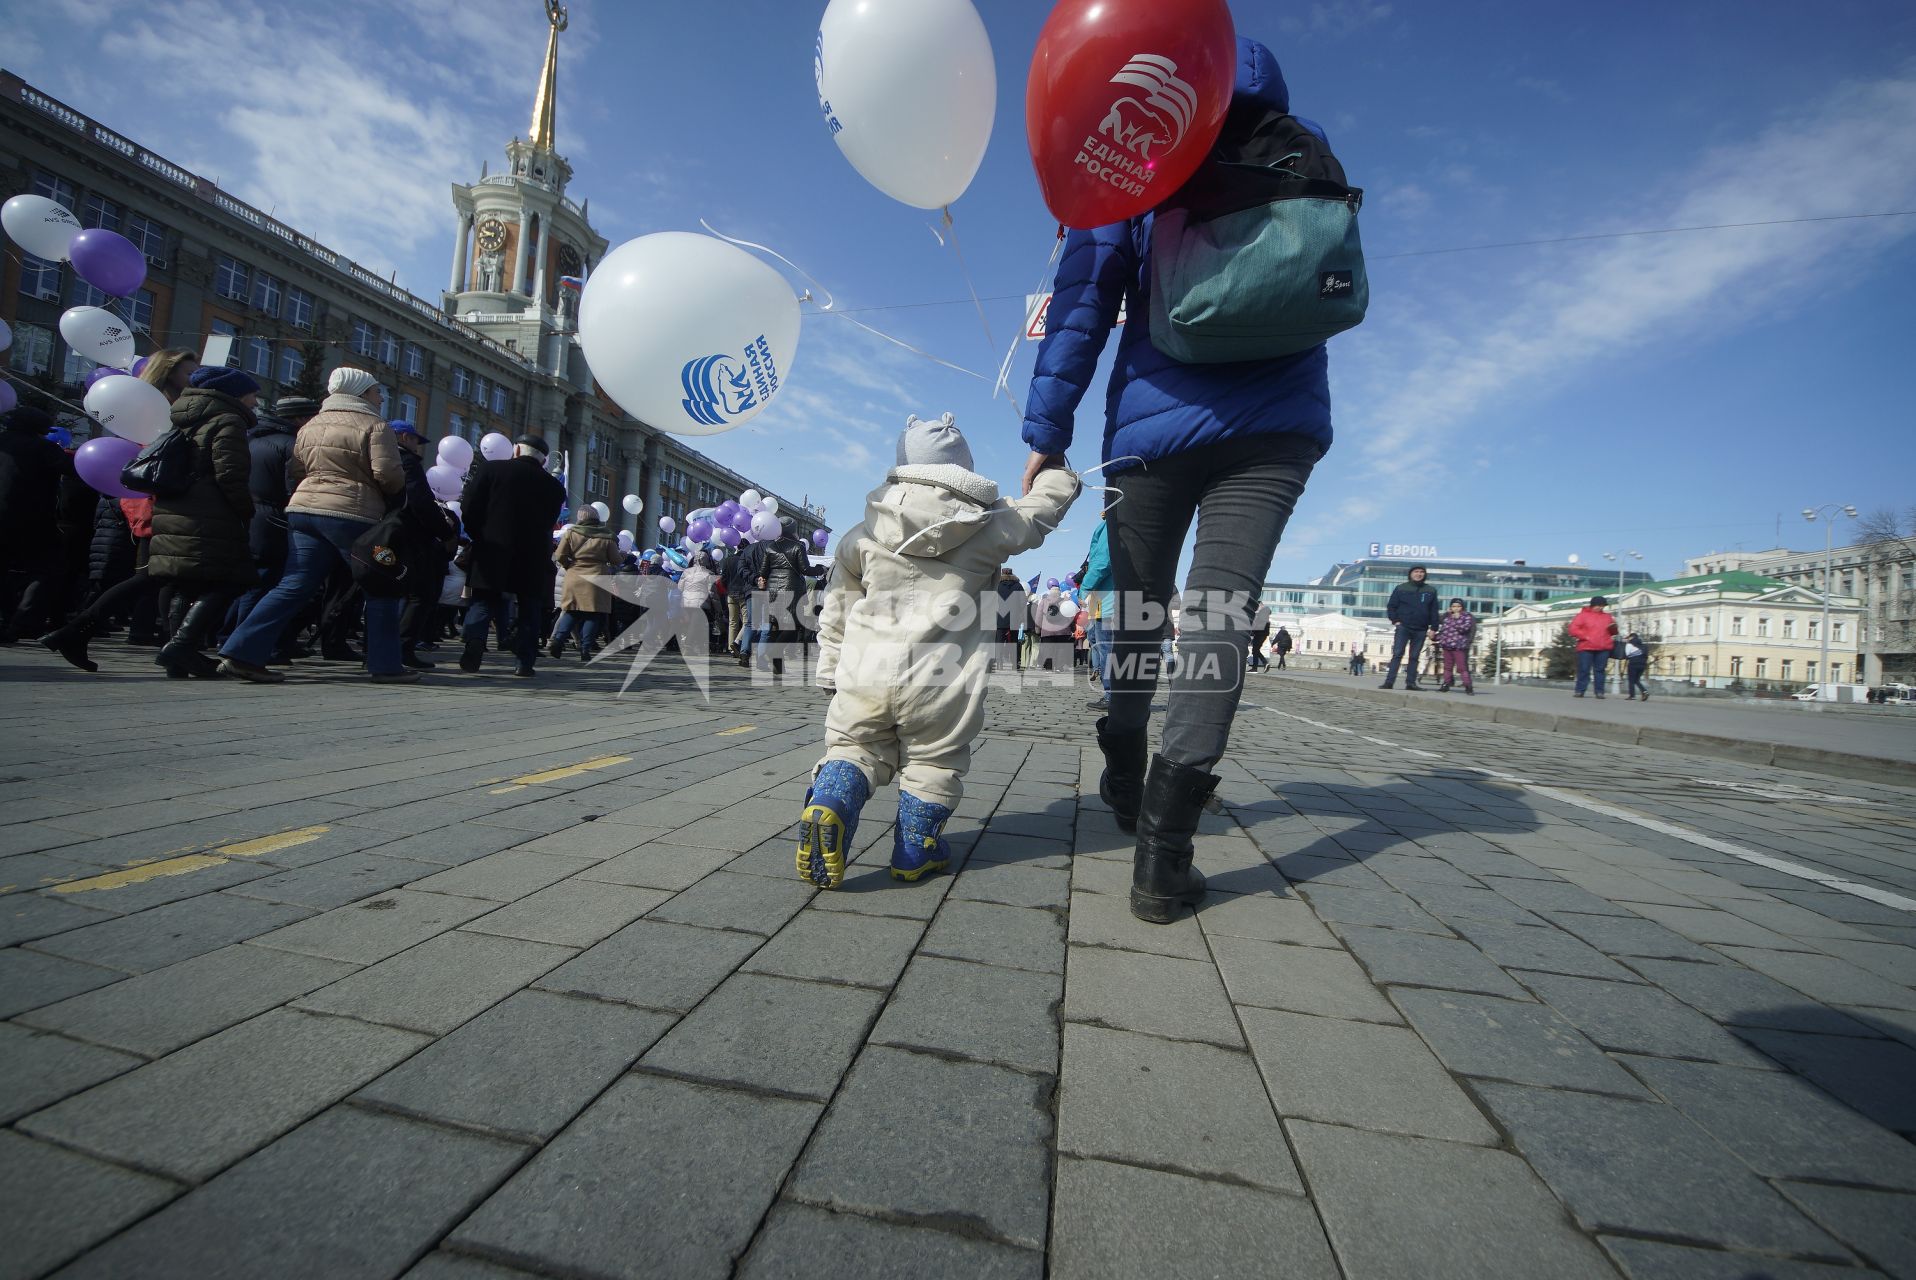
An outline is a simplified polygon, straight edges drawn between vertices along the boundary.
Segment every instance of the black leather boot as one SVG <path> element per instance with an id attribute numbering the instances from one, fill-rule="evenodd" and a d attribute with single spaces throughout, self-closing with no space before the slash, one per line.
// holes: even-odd
<path id="1" fill-rule="evenodd" d="M 156 655 L 155 662 L 166 669 L 171 678 L 181 678 L 189 675 L 203 678 L 219 678 L 218 665 L 199 651 L 224 617 L 229 601 L 222 597 L 206 597 L 192 603 L 166 645 Z"/>
<path id="2" fill-rule="evenodd" d="M 1142 728 L 1129 732 L 1113 732 L 1108 729 L 1108 717 L 1101 717 L 1096 723 L 1097 740 L 1105 758 L 1105 767 L 1099 782 L 1099 796 L 1112 810 L 1122 831 L 1133 834 L 1137 829 L 1139 810 L 1144 789 L 1147 760 L 1147 730 Z"/>
<path id="3" fill-rule="evenodd" d="M 93 631 L 85 622 L 76 620 L 40 638 L 39 642 L 42 646 L 59 655 L 72 666 L 87 672 L 97 672 L 99 666 L 88 656 L 88 642 Z"/>
<path id="4" fill-rule="evenodd" d="M 1220 779 L 1200 770 L 1170 762 L 1161 755 L 1153 755 L 1144 785 L 1134 858 L 1134 882 L 1130 898 L 1132 914 L 1145 922 L 1170 923 L 1178 918 L 1181 904 L 1198 905 L 1207 893 L 1204 876 L 1192 867 L 1194 837 L 1200 815 Z"/>

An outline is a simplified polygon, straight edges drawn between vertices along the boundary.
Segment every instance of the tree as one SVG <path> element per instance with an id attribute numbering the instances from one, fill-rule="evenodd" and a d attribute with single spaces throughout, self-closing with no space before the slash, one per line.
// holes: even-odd
<path id="1" fill-rule="evenodd" d="M 1498 650 L 1494 641 L 1485 645 L 1481 658 L 1479 674 L 1494 678 L 1509 671 L 1511 667 L 1509 655 L 1504 655 L 1501 671 L 1498 666 Z"/>
<path id="2" fill-rule="evenodd" d="M 317 341 L 309 341 L 302 344 L 303 367 L 301 373 L 288 390 L 287 395 L 304 397 L 317 401 L 324 398 L 325 360 L 325 347 Z"/>
<path id="3" fill-rule="evenodd" d="M 1574 679 L 1577 671 L 1577 643 L 1566 629 L 1559 632 L 1545 651 L 1545 676 L 1551 679 Z"/>

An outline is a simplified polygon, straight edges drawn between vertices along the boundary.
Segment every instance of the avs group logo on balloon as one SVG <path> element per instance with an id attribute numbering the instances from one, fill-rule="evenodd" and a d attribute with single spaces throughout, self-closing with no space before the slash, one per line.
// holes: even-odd
<path id="1" fill-rule="evenodd" d="M 1127 94 L 1114 100 L 1093 136 L 1088 136 L 1075 159 L 1091 176 L 1138 196 L 1156 176 L 1156 159 L 1180 145 L 1198 112 L 1196 89 L 1177 75 L 1178 66 L 1171 58 L 1147 52 L 1134 55 L 1111 79 L 1112 84 L 1128 85 L 1143 90 L 1143 95 Z"/>
<path id="2" fill-rule="evenodd" d="M 757 409 L 777 391 L 780 377 L 765 336 L 761 335 L 739 354 L 721 353 L 698 357 L 682 366 L 683 408 L 692 420 L 706 426 L 722 426 Z"/>

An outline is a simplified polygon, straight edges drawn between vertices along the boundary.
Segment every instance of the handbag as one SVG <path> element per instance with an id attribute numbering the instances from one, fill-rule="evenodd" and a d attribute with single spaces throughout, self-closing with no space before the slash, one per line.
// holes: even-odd
<path id="1" fill-rule="evenodd" d="M 192 436 L 170 427 L 148 444 L 124 467 L 120 475 L 120 483 L 127 489 L 157 497 L 176 497 L 188 492 L 197 477 L 198 448 Z"/>

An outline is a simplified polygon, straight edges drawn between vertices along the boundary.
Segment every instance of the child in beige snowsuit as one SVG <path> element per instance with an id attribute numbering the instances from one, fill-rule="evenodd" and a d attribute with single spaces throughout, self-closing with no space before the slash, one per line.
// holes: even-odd
<path id="1" fill-rule="evenodd" d="M 941 831 L 960 799 L 972 741 L 982 727 L 990 643 L 998 635 L 996 576 L 1008 556 L 1037 547 L 1056 528 L 1081 489 L 1076 475 L 1061 468 L 1040 472 L 1027 498 L 1000 500 L 996 484 L 973 471 L 970 449 L 948 412 L 936 423 L 910 418 L 898 444 L 897 464 L 868 496 L 864 521 L 841 536 L 820 622 L 818 684 L 835 690 L 826 720 L 826 746 L 803 811 L 797 862 L 800 876 L 825 889 L 840 883 L 859 814 L 872 789 L 899 777 L 900 797 L 891 864 L 893 878 L 911 881 L 947 865 L 949 853 Z"/>

